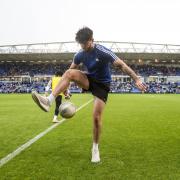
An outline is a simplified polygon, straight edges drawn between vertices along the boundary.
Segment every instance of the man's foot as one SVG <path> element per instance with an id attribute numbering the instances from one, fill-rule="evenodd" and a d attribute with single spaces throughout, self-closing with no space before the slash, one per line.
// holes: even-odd
<path id="1" fill-rule="evenodd" d="M 58 123 L 61 122 L 57 119 L 53 119 L 52 122 L 54 123 Z"/>
<path id="2" fill-rule="evenodd" d="M 98 149 L 92 149 L 92 157 L 91 161 L 92 163 L 96 163 L 100 162 L 100 158 L 99 151 Z"/>
<path id="3" fill-rule="evenodd" d="M 32 91 L 32 97 L 34 101 L 43 111 L 48 112 L 50 109 L 50 104 L 48 99 L 47 98 L 47 97 L 39 95 L 36 91 Z"/>

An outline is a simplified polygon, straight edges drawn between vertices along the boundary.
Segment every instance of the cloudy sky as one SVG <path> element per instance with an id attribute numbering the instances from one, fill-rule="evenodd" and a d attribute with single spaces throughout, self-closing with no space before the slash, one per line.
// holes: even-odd
<path id="1" fill-rule="evenodd" d="M 50 42 L 73 41 L 76 31 L 83 26 L 87 26 L 93 29 L 95 40 L 101 40 L 125 42 L 144 42 L 159 43 L 180 44 L 180 1 L 178 0 L 88 0 L 90 1 L 84 0 L 0 0 L 0 45 L 12 44 L 29 43 Z"/>

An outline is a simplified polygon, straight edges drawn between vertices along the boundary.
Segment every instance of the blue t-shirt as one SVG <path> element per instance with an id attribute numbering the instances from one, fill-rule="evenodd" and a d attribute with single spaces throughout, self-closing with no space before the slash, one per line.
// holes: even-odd
<path id="1" fill-rule="evenodd" d="M 91 51 L 87 52 L 83 50 L 81 50 L 77 53 L 75 54 L 73 62 L 75 63 L 73 64 L 79 65 L 81 62 L 86 67 L 88 72 L 87 72 L 89 76 L 94 78 L 98 81 L 100 82 L 107 83 L 111 82 L 111 78 L 110 67 L 109 63 L 113 63 L 114 61 L 118 59 L 118 58 L 112 51 L 105 47 L 101 45 L 97 44 L 95 44 L 93 49 Z"/>

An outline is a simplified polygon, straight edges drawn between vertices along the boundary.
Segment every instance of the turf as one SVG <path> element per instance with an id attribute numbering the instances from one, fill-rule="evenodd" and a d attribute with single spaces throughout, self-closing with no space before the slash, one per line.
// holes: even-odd
<path id="1" fill-rule="evenodd" d="M 81 179 L 133 179 L 151 180 L 160 179 L 180 179 L 180 95 L 141 95 L 110 95 L 103 117 L 103 128 L 100 147 L 101 157 L 101 163 L 97 164 L 90 163 L 91 153 L 92 131 L 92 102 L 77 113 L 75 117 L 65 122 L 46 135 L 5 165 L 0 168 L 0 179 Z M 53 108 L 49 114 L 42 112 L 34 103 L 31 99 L 30 95 L 0 95 L 0 158 L 5 156 L 30 139 L 50 126 L 53 114 Z M 73 95 L 72 101 L 78 106 L 83 104 L 93 97 L 90 95 Z"/>

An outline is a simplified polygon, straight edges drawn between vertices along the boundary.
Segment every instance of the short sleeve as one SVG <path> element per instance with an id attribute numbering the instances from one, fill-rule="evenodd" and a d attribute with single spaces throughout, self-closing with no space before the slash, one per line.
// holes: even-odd
<path id="1" fill-rule="evenodd" d="M 110 50 L 111 49 L 106 48 L 103 46 L 97 46 L 97 48 L 100 52 L 103 57 L 104 58 L 108 60 L 108 61 L 112 63 L 119 58 L 115 55 L 115 53 Z"/>
<path id="2" fill-rule="evenodd" d="M 74 56 L 73 60 L 74 64 L 78 65 L 82 62 L 81 61 L 80 53 L 76 53 Z"/>

